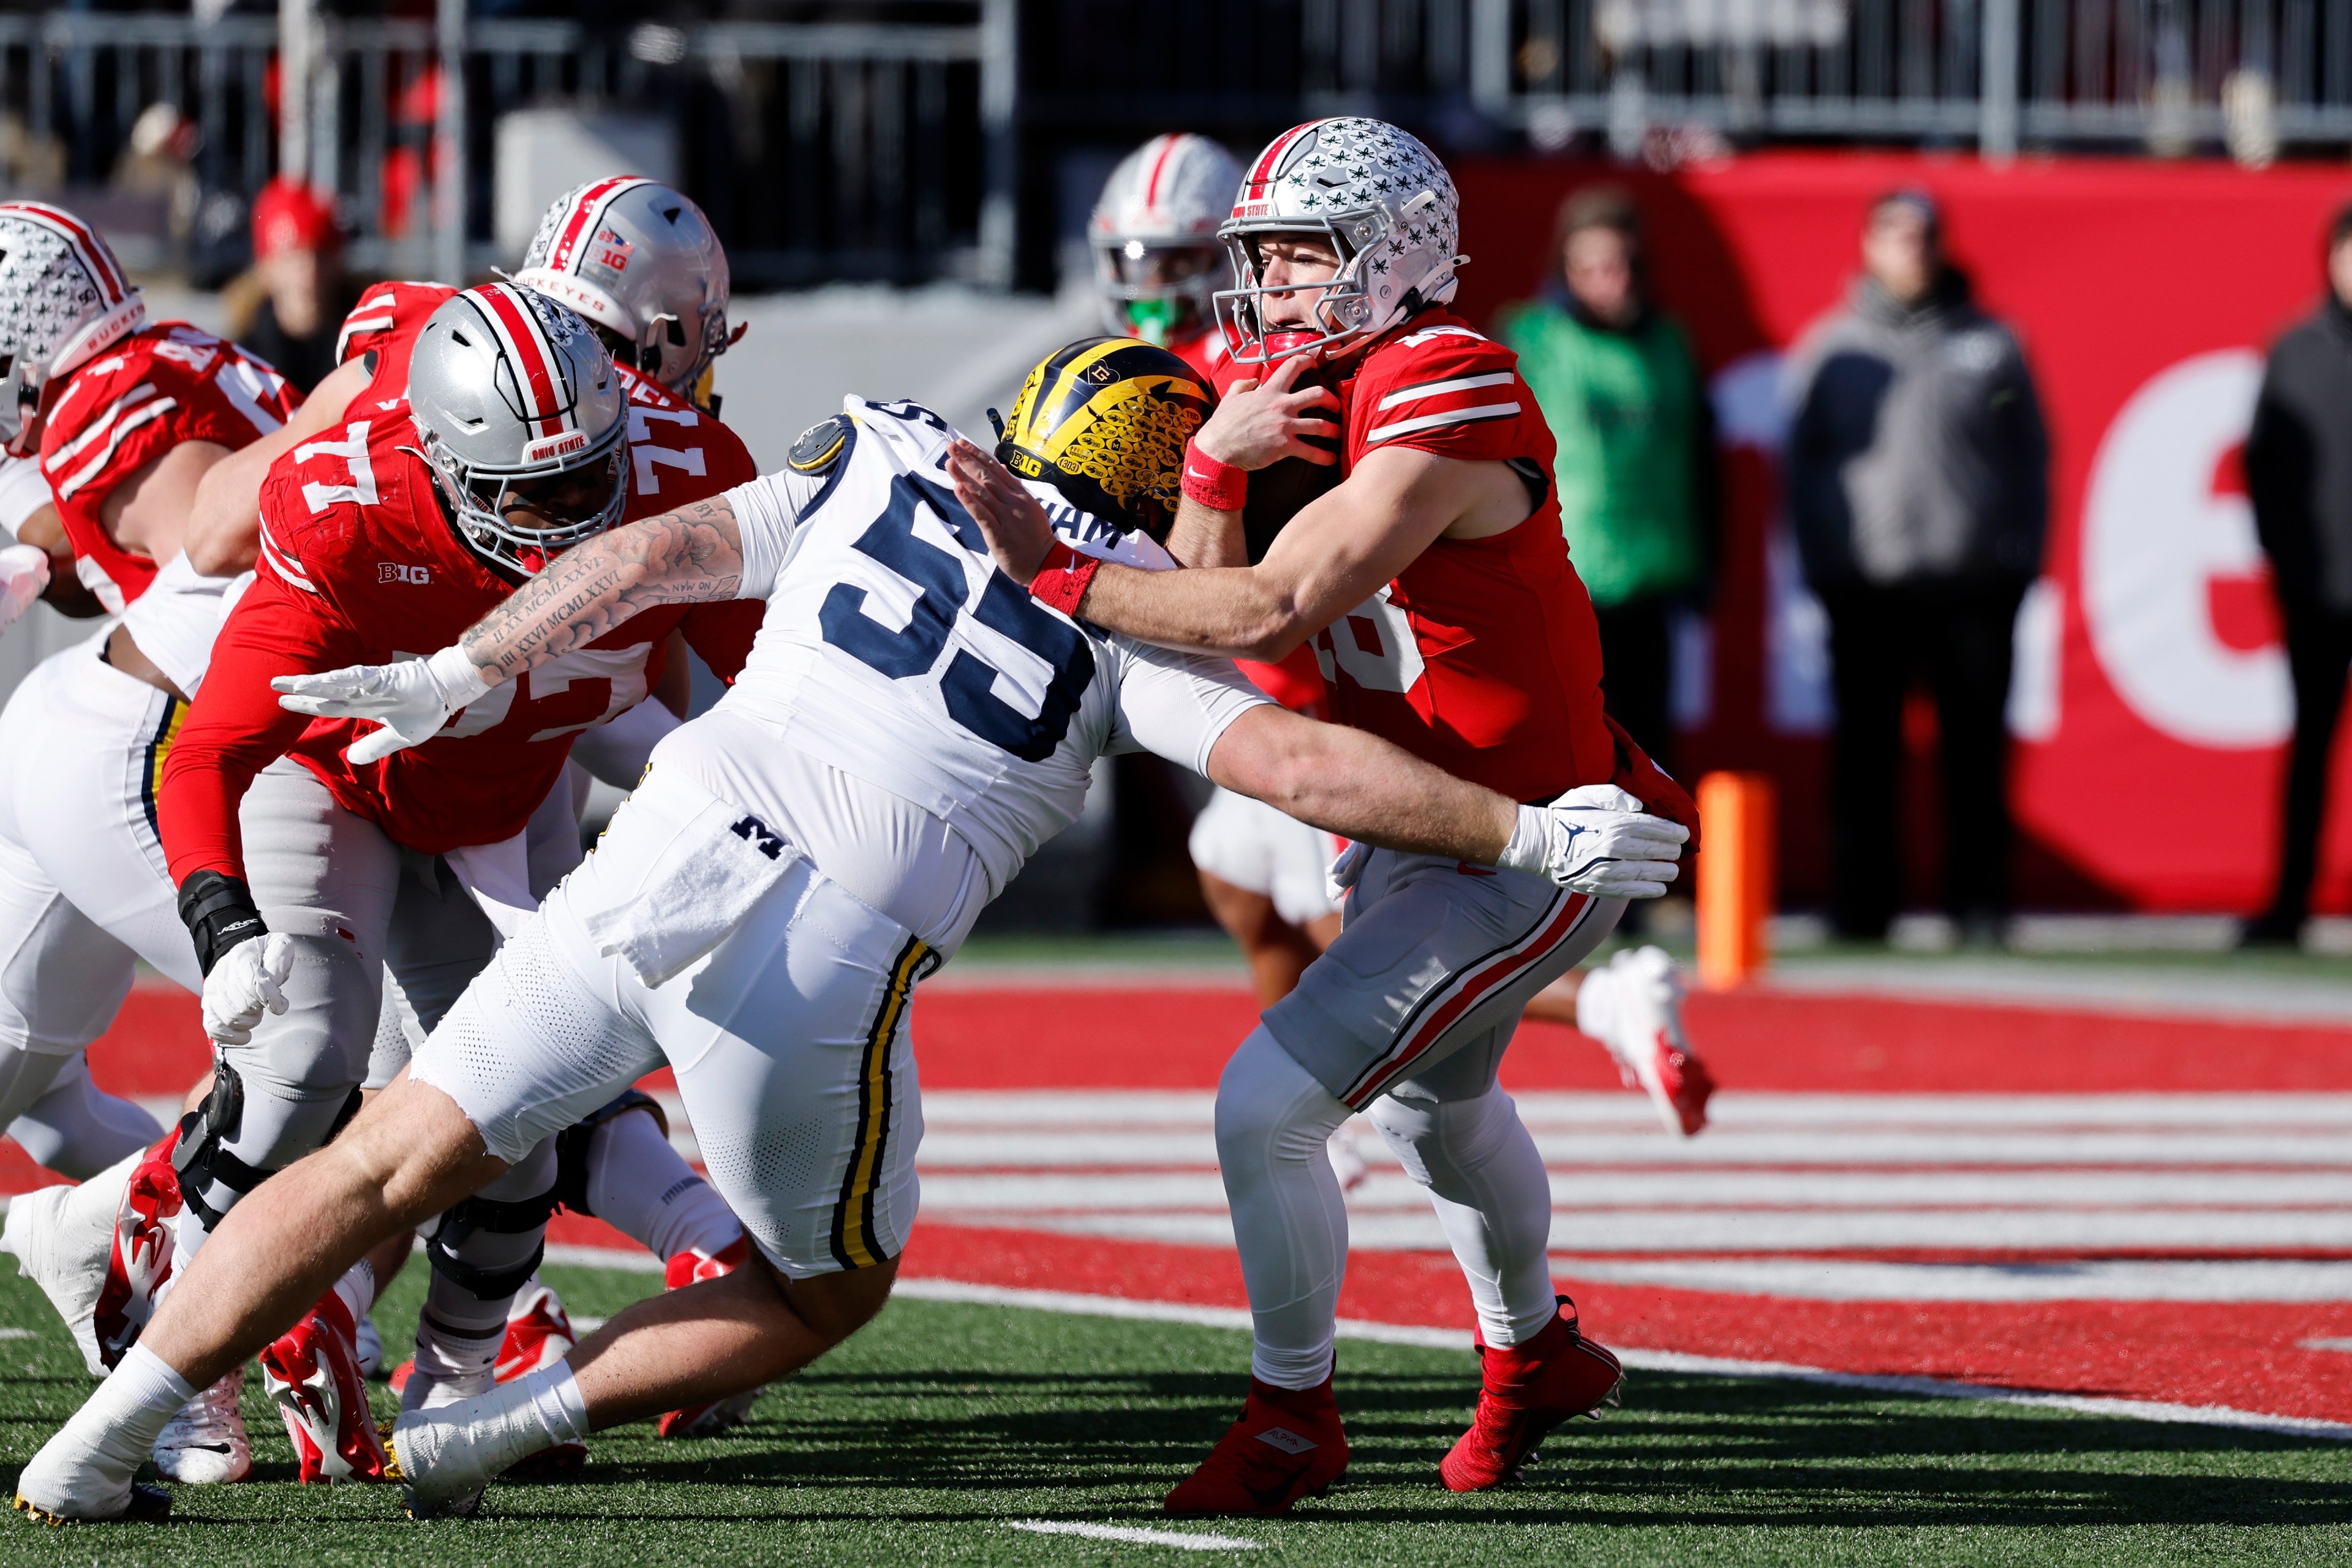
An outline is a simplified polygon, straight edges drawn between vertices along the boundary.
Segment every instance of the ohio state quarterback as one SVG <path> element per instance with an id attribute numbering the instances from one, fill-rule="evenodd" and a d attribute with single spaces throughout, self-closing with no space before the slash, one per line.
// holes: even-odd
<path id="1" fill-rule="evenodd" d="M 1236 362 L 1274 368 L 1262 384 L 1232 389 L 1187 451 L 1185 528 L 1220 521 L 1237 559 L 1249 469 L 1310 453 L 1311 407 L 1335 403 L 1344 423 L 1340 482 L 1290 520 L 1256 565 L 1150 574 L 1047 555 L 1051 531 L 1009 474 L 969 445 L 954 456 L 960 497 L 992 537 L 1000 564 L 1046 601 L 1107 627 L 1164 645 L 1277 659 L 1311 637 L 1336 717 L 1518 801 L 1649 810 L 1696 826 L 1687 797 L 1602 716 L 1593 611 L 1568 560 L 1550 479 L 1553 440 L 1509 353 L 1443 309 L 1455 289 L 1456 191 L 1442 165 L 1416 139 L 1381 121 L 1339 117 L 1294 127 L 1254 161 L 1222 232 L 1244 281 L 1220 295 Z M 1621 1379 L 1615 1357 L 1580 1334 L 1571 1304 L 1555 1296 L 1547 1260 L 1551 1196 L 1542 1161 L 1496 1076 L 1524 1003 L 1590 952 L 1614 926 L 1622 898 L 1579 894 L 1518 873 L 1356 846 L 1333 871 L 1349 890 L 1344 931 L 1234 1054 L 1219 1088 L 1220 1157 L 1255 1322 L 1251 1385 L 1244 1415 L 1165 1504 L 1174 1513 L 1279 1513 L 1342 1474 L 1349 1451 L 1329 1382 L 1347 1214 L 1320 1147 L 1328 1132 L 1362 1110 L 1430 1197 L 1468 1279 L 1478 1319 L 1484 1384 L 1476 1420 L 1440 1467 L 1449 1489 L 1481 1489 L 1509 1477 L 1552 1426 L 1606 1402 Z M 1318 357 L 1341 368 L 1339 389 L 1296 387 Z M 1663 879 L 1622 891 L 1654 897 Z"/>

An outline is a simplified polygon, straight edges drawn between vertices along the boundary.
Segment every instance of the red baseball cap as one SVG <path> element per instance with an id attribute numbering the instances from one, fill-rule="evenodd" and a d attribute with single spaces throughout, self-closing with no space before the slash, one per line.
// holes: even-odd
<path id="1" fill-rule="evenodd" d="M 252 209 L 253 249 L 257 260 L 291 249 L 326 251 L 339 248 L 341 238 L 332 205 L 309 186 L 280 176 L 272 179 L 256 197 Z"/>

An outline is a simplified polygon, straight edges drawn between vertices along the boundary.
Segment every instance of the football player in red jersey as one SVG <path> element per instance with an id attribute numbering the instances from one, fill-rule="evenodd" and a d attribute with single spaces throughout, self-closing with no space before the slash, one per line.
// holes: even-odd
<path id="1" fill-rule="evenodd" d="M 40 1163 L 80 1179 L 130 1164 L 163 1131 L 140 1106 L 97 1091 L 81 1054 L 122 1004 L 139 959 L 193 990 L 201 978 L 177 923 L 153 812 L 157 773 L 205 672 L 215 634 L 247 581 L 200 576 L 182 549 L 195 491 L 207 470 L 279 427 L 301 400 L 268 365 L 182 321 L 148 322 L 143 301 L 99 234 L 69 211 L 37 203 L 0 204 L 0 427 L 13 455 L 35 458 L 81 584 L 112 617 L 90 640 L 47 659 L 15 692 L 0 720 L 0 1120 Z M 201 1483 L 238 1479 L 250 1466 L 233 1381 L 201 1393 L 155 1447 L 155 1463 L 171 1479 Z M 29 1270 L 47 1265 L 33 1222 L 72 1187 L 19 1196 L 5 1242 Z M 84 1321 L 73 1326 L 94 1372 L 105 1364 Z M 57 557 L 34 552 L 45 579 Z"/>
<path id="2" fill-rule="evenodd" d="M 361 651 L 382 657 L 467 623 L 558 551 L 629 514 L 711 494 L 754 472 L 739 440 L 693 410 L 630 399 L 611 360 L 570 311 L 506 284 L 452 300 L 418 337 L 417 402 L 379 408 L 295 450 L 264 485 L 262 566 L 164 780 L 161 813 L 184 918 L 206 973 L 207 1024 L 222 1049 L 215 1091 L 171 1151 L 177 1182 L 158 1181 L 157 1213 L 132 1216 L 144 1253 L 184 1252 L 261 1175 L 324 1139 L 364 1080 L 388 1080 L 398 1061 L 370 1061 L 375 1027 L 383 965 L 427 1025 L 488 955 L 496 917 L 526 912 L 563 865 L 530 864 L 521 832 L 543 801 L 568 813 L 569 795 L 550 796 L 575 733 L 643 698 L 674 623 L 723 676 L 738 668 L 758 623 L 742 606 L 698 606 L 591 650 L 562 676 L 469 713 L 412 760 L 346 757 L 352 727 L 286 713 L 268 685 L 273 675 L 331 667 Z M 482 1210 L 454 1215 L 439 1238 L 430 1355 L 408 1398 L 486 1377 L 505 1331 L 507 1301 L 530 1274 L 555 1177 L 554 1151 Z M 362 1279 L 278 1343 L 265 1362 L 310 1475 L 367 1474 L 378 1461 L 363 1412 L 338 1393 L 350 1377 L 349 1328 L 367 1304 Z M 137 1280 L 110 1276 L 99 1326 L 128 1344 L 163 1269 Z M 519 419 L 500 386 L 529 399 Z"/>
<path id="3" fill-rule="evenodd" d="M 639 176 L 588 181 L 551 203 L 515 281 L 583 314 L 617 361 L 637 426 L 677 422 L 688 409 L 716 416 L 711 367 L 740 333 L 729 334 L 730 272 L 723 247 L 698 206 L 675 188 Z M 338 425 L 354 403 L 394 405 L 407 393 L 410 354 L 419 331 L 456 289 L 436 282 L 389 281 L 367 288 L 338 334 L 338 367 L 283 434 L 236 458 L 207 477 L 189 548 L 216 571 L 252 564 L 258 552 L 258 493 L 263 474 L 283 453 Z M 566 1206 L 606 1219 L 666 1259 L 672 1287 L 728 1271 L 746 1256 L 746 1245 L 727 1209 L 668 1152 L 660 1109 L 640 1097 L 611 1108 L 564 1142 Z M 683 718 L 690 692 L 684 639 L 670 633 L 653 702 L 640 703 L 576 738 L 572 757 L 593 777 L 626 790 L 641 776 L 653 747 Z M 497 1372 L 502 1379 L 524 1374 L 564 1352 L 572 1337 L 554 1292 L 534 1284 L 519 1295 Z M 658 1426 L 663 1436 L 707 1436 L 740 1421 L 752 1403 L 748 1395 L 718 1406 L 670 1413 Z M 661 496 L 670 456 L 656 443 L 633 474 L 638 498 Z M 404 1029 L 412 1045 L 423 1035 L 394 985 L 389 986 L 383 1030 Z M 388 1248 L 377 1260 L 388 1276 L 404 1256 Z"/>
<path id="4" fill-rule="evenodd" d="M 1003 472 L 969 446 L 956 455 L 960 497 L 992 535 L 1001 564 L 1050 602 L 1148 641 L 1269 659 L 1312 639 L 1336 717 L 1517 800 L 1609 816 L 1643 807 L 1696 827 L 1687 797 L 1603 718 L 1594 615 L 1567 556 L 1551 482 L 1552 439 L 1510 353 L 1452 314 L 1457 200 L 1451 178 L 1418 140 L 1378 121 L 1339 117 L 1287 131 L 1251 165 L 1223 230 L 1244 282 L 1226 294 L 1236 360 L 1274 369 L 1260 384 L 1234 388 L 1187 450 L 1185 510 L 1205 506 L 1224 528 L 1228 561 L 1240 562 L 1247 470 L 1311 452 L 1312 406 L 1336 402 L 1344 426 L 1339 483 L 1293 518 L 1257 564 L 1146 575 L 1048 556 L 1049 537 Z M 1468 1279 L 1478 1319 L 1484 1386 L 1475 1422 L 1440 1467 L 1445 1485 L 1459 1491 L 1497 1485 L 1560 1422 L 1605 1404 L 1621 1378 L 1614 1357 L 1583 1336 L 1548 1270 L 1550 1193 L 1542 1160 L 1496 1076 L 1524 1003 L 1591 951 L 1613 926 L 1622 900 L 1567 892 L 1514 874 L 1358 847 L 1334 870 L 1349 888 L 1344 932 L 1234 1054 L 1219 1089 L 1220 1156 L 1255 1321 L 1251 1389 L 1243 1415 L 1166 1504 L 1175 1513 L 1279 1513 L 1344 1471 L 1348 1448 L 1329 1384 L 1347 1215 L 1321 1144 L 1354 1110 L 1366 1110 L 1402 1163 L 1425 1188 Z M 1296 387 L 1317 357 L 1339 368 L 1338 391 Z"/>

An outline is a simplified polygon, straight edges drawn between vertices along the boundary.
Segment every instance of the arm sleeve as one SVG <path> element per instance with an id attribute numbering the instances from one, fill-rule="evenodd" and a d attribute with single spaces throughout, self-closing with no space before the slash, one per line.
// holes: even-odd
<path id="1" fill-rule="evenodd" d="M 1121 636 L 1111 644 L 1118 681 L 1118 719 L 1108 752 L 1147 751 L 1203 776 L 1211 751 L 1225 731 L 1246 710 L 1270 700 L 1227 660 L 1155 647 Z"/>
<path id="2" fill-rule="evenodd" d="M 222 628 L 205 680 L 165 759 L 158 801 L 158 824 L 174 884 L 205 868 L 241 878 L 245 875 L 237 810 L 256 774 L 293 747 L 314 720 L 281 708 L 268 682 L 278 675 L 321 671 L 353 662 L 361 654 L 355 639 L 279 581 L 265 573 L 247 592 Z"/>
<path id="3" fill-rule="evenodd" d="M 725 491 L 725 497 L 738 527 L 744 568 L 739 598 L 765 599 L 774 592 L 776 580 L 790 555 L 801 513 L 824 486 L 823 477 L 800 475 L 786 468 Z"/>

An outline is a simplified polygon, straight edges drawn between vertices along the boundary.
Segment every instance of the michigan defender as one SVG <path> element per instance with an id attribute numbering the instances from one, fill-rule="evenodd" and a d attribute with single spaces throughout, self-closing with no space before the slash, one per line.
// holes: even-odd
<path id="1" fill-rule="evenodd" d="M 1351 837 L 1529 872 L 1585 909 L 1662 892 L 1683 833 L 1614 792 L 1538 808 L 1451 777 L 1375 737 L 1283 712 L 1219 661 L 1156 650 L 1043 605 L 995 571 L 942 466 L 951 434 L 928 409 L 855 400 L 797 446 L 790 469 L 578 549 L 455 645 L 425 660 L 280 682 L 301 708 L 380 720 L 364 752 L 429 740 L 457 710 L 659 605 L 753 594 L 775 605 L 740 679 L 717 708 L 674 734 L 597 850 L 480 977 L 396 1084 L 334 1142 L 229 1215 L 116 1379 L 105 1385 L 19 1478 L 19 1504 L 50 1517 L 110 1518 L 155 1506 L 131 1490 L 132 1459 L 160 1405 L 293 1316 L 375 1239 L 497 1178 L 554 1128 L 666 1058 L 674 1066 L 714 1175 L 757 1242 L 762 1264 L 629 1309 L 556 1367 L 448 1408 L 404 1415 L 393 1440 L 416 1512 L 460 1511 L 517 1457 L 602 1426 L 785 1374 L 855 1331 L 883 1304 L 913 1209 L 921 1110 L 907 1023 L 919 982 L 956 952 L 980 910 L 1044 839 L 1076 817 L 1096 756 L 1140 745 Z M 1144 450 L 1199 414 L 1184 366 L 1160 357 L 1102 362 L 1103 381 L 1041 387 L 1101 429 L 1101 449 Z M 1148 536 L 1106 530 L 1045 474 L 1036 481 L 1087 557 L 1169 564 Z M 1173 502 L 1173 469 L 1150 476 L 1158 505 Z M 1122 469 L 1120 524 L 1143 510 Z"/>

